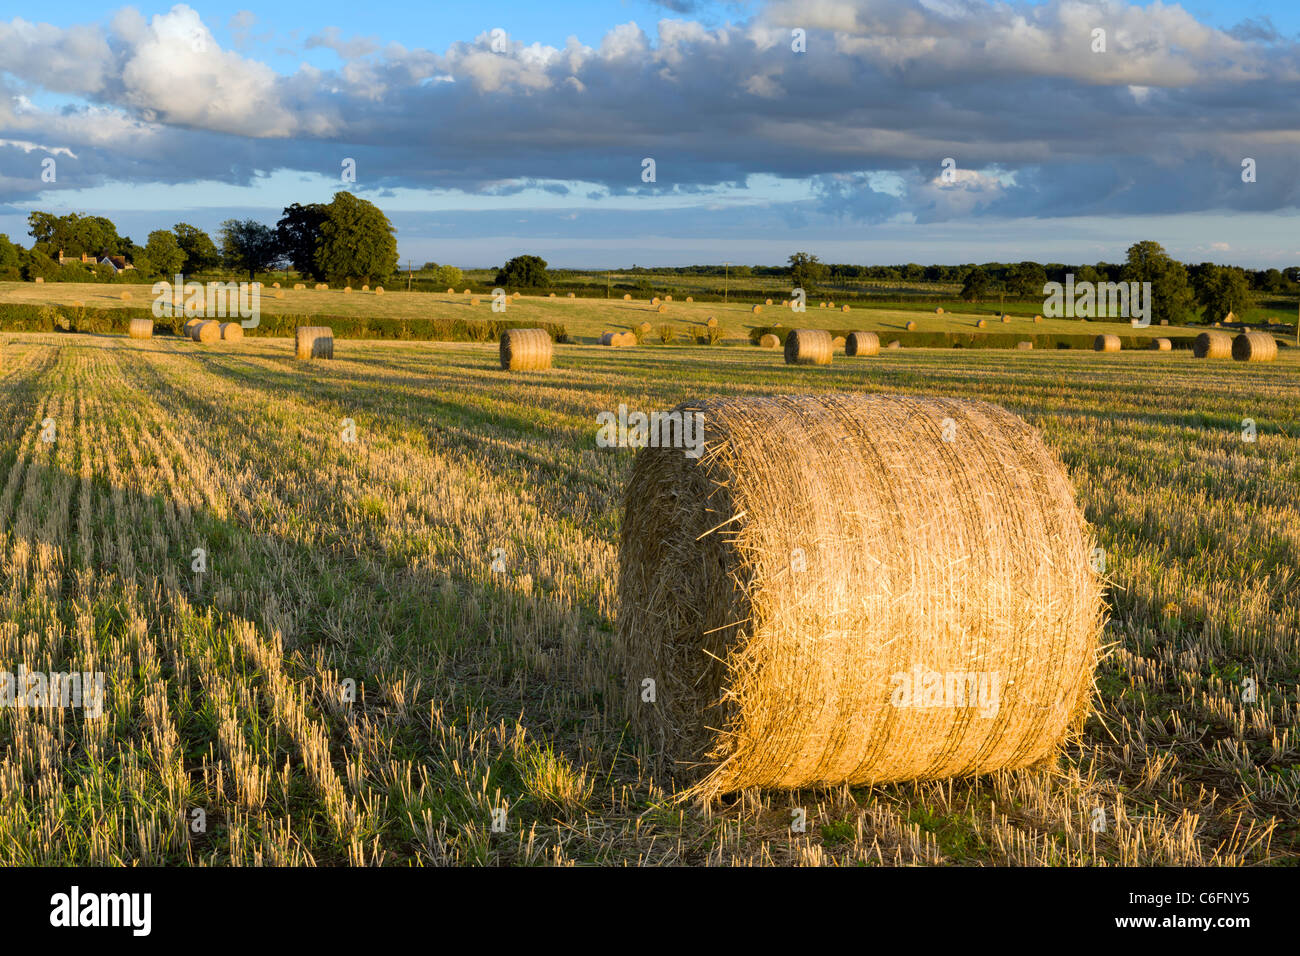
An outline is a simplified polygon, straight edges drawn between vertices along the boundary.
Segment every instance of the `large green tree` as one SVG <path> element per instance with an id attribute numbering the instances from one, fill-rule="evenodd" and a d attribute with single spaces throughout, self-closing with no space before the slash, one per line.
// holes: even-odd
<path id="1" fill-rule="evenodd" d="M 121 254 L 123 243 L 113 222 L 105 217 L 83 216 L 73 213 L 61 216 L 35 210 L 28 216 L 29 232 L 35 241 L 33 248 L 49 257 L 56 257 L 61 249 L 69 258 L 87 254 L 95 256 Z"/>
<path id="2" fill-rule="evenodd" d="M 1211 263 L 1204 263 L 1196 271 L 1193 283 L 1196 300 L 1204 307 L 1204 319 L 1210 322 L 1221 321 L 1230 313 L 1236 313 L 1239 317 L 1251 304 L 1253 299 L 1245 271 L 1239 267 L 1221 266 Z"/>
<path id="3" fill-rule="evenodd" d="M 1151 282 L 1151 322 L 1157 323 L 1166 318 L 1172 324 L 1184 323 L 1194 315 L 1195 303 L 1186 268 L 1179 262 L 1168 255 L 1159 243 L 1152 241 L 1139 241 L 1128 248 L 1126 261 L 1120 275 L 1122 281 Z"/>
<path id="4" fill-rule="evenodd" d="M 0 280 L 15 280 L 20 278 L 20 249 L 10 241 L 7 235 L 0 233 Z"/>
<path id="5" fill-rule="evenodd" d="M 173 232 L 169 230 L 157 230 L 150 233 L 143 253 L 153 274 L 170 277 L 180 272 L 186 260 L 186 253 L 180 246 Z M 137 269 L 142 269 L 141 263 L 137 261 L 135 265 Z"/>
<path id="6" fill-rule="evenodd" d="M 396 272 L 398 263 L 395 230 L 388 218 L 378 207 L 344 190 L 333 197 L 321 226 L 315 261 L 318 269 L 328 281 L 337 283 L 352 280 L 369 281 L 386 278 Z"/>
<path id="7" fill-rule="evenodd" d="M 173 231 L 178 245 L 185 255 L 181 270 L 185 275 L 190 276 L 216 268 L 221 264 L 221 255 L 216 245 L 206 232 L 190 224 L 182 222 L 175 225 Z"/>
<path id="8" fill-rule="evenodd" d="M 300 275 L 320 281 L 326 277 L 317 264 L 317 253 L 322 237 L 321 229 L 329 214 L 329 206 L 321 203 L 312 203 L 305 205 L 294 203 L 284 209 L 276 228 L 282 255 Z"/>
<path id="9" fill-rule="evenodd" d="M 990 284 L 989 276 L 983 268 L 976 266 L 969 271 L 965 277 L 963 287 L 960 293 L 960 298 L 966 301 L 976 302 L 988 295 Z"/>
<path id="10" fill-rule="evenodd" d="M 1023 261 L 1010 268 L 1007 277 L 1007 284 L 1008 290 L 1013 296 L 1027 298 L 1044 295 L 1043 289 L 1047 282 L 1046 270 L 1040 264 L 1030 261 Z"/>
<path id="11" fill-rule="evenodd" d="M 798 252 L 788 257 L 788 271 L 793 288 L 802 288 L 806 295 L 810 296 L 814 294 L 819 283 L 825 281 L 829 274 L 829 267 L 820 261 L 818 257 L 804 252 Z"/>
<path id="12" fill-rule="evenodd" d="M 543 288 L 550 286 L 550 280 L 547 270 L 547 262 L 539 257 L 531 255 L 522 255 L 510 259 L 498 272 L 495 278 L 495 284 L 500 287 L 526 288 L 530 289 Z"/>
<path id="13" fill-rule="evenodd" d="M 280 259 L 279 243 L 275 229 L 251 219 L 233 220 L 222 222 L 220 233 L 223 259 L 228 268 L 248 272 L 250 282 L 255 278 L 257 272 L 263 272 L 274 266 Z"/>

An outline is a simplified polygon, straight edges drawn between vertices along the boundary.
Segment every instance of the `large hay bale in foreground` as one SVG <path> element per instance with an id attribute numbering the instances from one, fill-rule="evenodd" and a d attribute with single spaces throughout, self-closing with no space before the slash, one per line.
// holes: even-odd
<path id="1" fill-rule="evenodd" d="M 784 355 L 786 364 L 809 365 L 831 365 L 833 353 L 832 337 L 829 331 L 816 329 L 794 329 L 787 334 L 784 345 Z"/>
<path id="2" fill-rule="evenodd" d="M 1166 338 L 1156 338 L 1152 340 L 1150 347 L 1152 350 L 1163 351 L 1172 351 L 1172 343 L 1170 339 Z"/>
<path id="3" fill-rule="evenodd" d="M 1087 715 L 1103 615 L 1101 588 L 1088 565 L 1092 546 L 1067 474 L 1034 429 L 1004 409 L 978 401 L 886 396 L 830 395 L 813 397 L 731 398 L 688 403 L 674 411 L 704 415 L 704 455 L 696 459 L 670 447 L 643 448 L 634 460 L 621 531 L 617 646 L 623 666 L 629 718 L 656 758 L 694 794 L 706 797 L 747 788 L 861 785 L 976 774 L 1047 763 Z M 641 702 L 646 678 L 655 680 L 656 703 Z M 951 418 L 957 440 L 943 442 Z"/>
<path id="4" fill-rule="evenodd" d="M 297 326 L 296 331 L 296 357 L 301 360 L 322 359 L 334 359 L 334 340 L 331 328 L 319 326 Z"/>
<path id="5" fill-rule="evenodd" d="M 503 370 L 538 370 L 551 368 L 553 344 L 549 333 L 542 329 L 508 329 L 503 331 L 500 340 L 500 362 Z"/>
<path id="6" fill-rule="evenodd" d="M 134 318 L 129 321 L 128 330 L 128 334 L 130 338 L 144 339 L 152 337 L 154 324 L 152 320 L 141 318 Z"/>
<path id="7" fill-rule="evenodd" d="M 221 340 L 220 322 L 210 321 L 201 321 L 192 328 L 191 335 L 194 341 L 204 344 L 208 344 Z"/>
<path id="8" fill-rule="evenodd" d="M 1278 349 L 1276 341 L 1271 334 L 1260 332 L 1244 332 L 1234 338 L 1231 352 L 1233 359 L 1241 361 L 1271 361 L 1276 359 Z"/>
<path id="9" fill-rule="evenodd" d="M 1104 352 L 1117 352 L 1121 350 L 1122 346 L 1120 338 L 1114 334 L 1100 334 L 1094 338 L 1093 347 L 1095 351 Z"/>
<path id="10" fill-rule="evenodd" d="M 845 346 L 845 354 L 849 356 L 870 355 L 877 355 L 880 350 L 880 344 L 878 334 L 873 332 L 855 331 L 848 336 Z"/>
<path id="11" fill-rule="evenodd" d="M 1195 338 L 1193 346 L 1193 353 L 1195 358 L 1228 358 L 1232 353 L 1232 338 L 1228 333 L 1220 332 L 1202 332 Z"/>
<path id="12" fill-rule="evenodd" d="M 244 336 L 242 325 L 237 322 L 226 322 L 219 325 L 220 337 L 221 341 L 241 341 Z"/>
<path id="13" fill-rule="evenodd" d="M 780 339 L 775 335 L 771 333 L 766 333 L 759 339 L 759 347 L 766 349 L 777 349 L 781 344 Z"/>

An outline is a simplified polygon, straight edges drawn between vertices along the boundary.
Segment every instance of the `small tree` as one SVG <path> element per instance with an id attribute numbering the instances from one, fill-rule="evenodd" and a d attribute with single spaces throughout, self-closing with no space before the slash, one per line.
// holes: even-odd
<path id="1" fill-rule="evenodd" d="M 967 274 L 959 297 L 965 301 L 977 302 L 982 298 L 987 297 L 990 284 L 989 277 L 982 267 L 975 266 Z"/>
<path id="2" fill-rule="evenodd" d="M 1197 272 L 1194 287 L 1196 299 L 1204 308 L 1204 317 L 1208 322 L 1221 321 L 1230 313 L 1241 313 L 1252 304 L 1252 296 L 1244 269 L 1237 267 L 1226 267 L 1206 262 Z"/>
<path id="3" fill-rule="evenodd" d="M 178 245 L 184 253 L 185 257 L 180 270 L 187 275 L 192 275 L 215 268 L 220 265 L 221 257 L 216 245 L 207 233 L 190 224 L 182 222 L 175 225 L 173 231 Z"/>
<path id="4" fill-rule="evenodd" d="M 815 256 L 801 251 L 788 257 L 788 267 L 791 284 L 795 288 L 803 288 L 806 294 L 811 295 L 815 293 L 819 282 L 824 281 L 829 274 L 829 268 Z M 739 275 L 739 268 L 735 270 Z"/>
<path id="5" fill-rule="evenodd" d="M 157 230 L 150 233 L 144 252 L 151 273 L 169 277 L 180 272 L 186 259 L 186 254 L 177 241 L 175 235 L 169 230 Z M 137 270 L 143 271 L 141 262 L 137 259 L 134 263 Z"/>
<path id="6" fill-rule="evenodd" d="M 243 220 L 226 220 L 221 227 L 222 252 L 226 265 L 231 269 L 248 272 L 250 281 L 254 280 L 257 272 L 263 272 L 274 266 L 280 259 L 279 245 L 276 230 L 253 219 Z"/>
<path id="7" fill-rule="evenodd" d="M 1158 323 L 1161 319 L 1168 319 L 1172 325 L 1184 322 L 1193 314 L 1195 303 L 1185 266 L 1168 255 L 1160 244 L 1153 241 L 1142 241 L 1129 246 L 1126 262 L 1120 274 L 1121 281 L 1151 282 L 1151 320 Z"/>
<path id="8" fill-rule="evenodd" d="M 1012 267 L 1009 272 L 1007 280 L 1008 290 L 1014 297 L 1027 298 L 1043 295 L 1043 286 L 1047 283 L 1046 270 L 1036 262 L 1024 261 Z"/>
<path id="9" fill-rule="evenodd" d="M 547 262 L 539 257 L 531 255 L 522 255 L 510 259 L 498 272 L 495 279 L 496 285 L 504 288 L 510 286 L 517 288 L 544 288 L 550 286 L 550 278 L 547 272 Z"/>
<path id="10" fill-rule="evenodd" d="M 348 192 L 340 191 L 326 208 L 326 217 L 320 227 L 320 238 L 315 259 L 317 267 L 329 282 L 382 279 L 397 272 L 398 258 L 395 231 L 387 216 L 375 205 Z"/>

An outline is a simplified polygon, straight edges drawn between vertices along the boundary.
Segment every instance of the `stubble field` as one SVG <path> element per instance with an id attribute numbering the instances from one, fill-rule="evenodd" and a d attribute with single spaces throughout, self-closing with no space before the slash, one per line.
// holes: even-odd
<path id="1" fill-rule="evenodd" d="M 0 362 L 0 658 L 8 669 L 106 671 L 108 692 L 102 718 L 64 709 L 0 708 L 0 863 L 569 864 L 1253 864 L 1295 861 L 1299 848 L 1300 512 L 1300 362 L 1290 349 L 1275 363 L 1196 362 L 1189 354 L 907 350 L 798 369 L 757 348 L 613 350 L 557 345 L 554 370 L 505 375 L 490 345 L 338 341 L 335 362 L 297 363 L 286 339 L 203 346 L 177 337 L 8 335 Z M 649 412 L 701 395 L 879 392 L 987 398 L 1026 417 L 1062 459 L 1107 558 L 1110 653 L 1097 671 L 1098 710 L 1052 770 L 859 789 L 741 794 L 710 806 L 674 803 L 618 709 L 622 679 L 613 651 L 621 495 L 634 452 L 596 447 L 596 414 L 626 405 Z M 807 832 L 791 832 L 792 807 L 807 809 Z M 1256 422 L 1256 441 L 1243 441 L 1243 418 Z"/>

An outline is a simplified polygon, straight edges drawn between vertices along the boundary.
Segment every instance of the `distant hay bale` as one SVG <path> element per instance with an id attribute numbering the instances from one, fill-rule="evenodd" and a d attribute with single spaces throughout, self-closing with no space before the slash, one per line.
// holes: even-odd
<path id="1" fill-rule="evenodd" d="M 325 284 L 321 283 L 314 284 L 314 291 L 320 291 L 325 290 L 329 287 Z"/>
<path id="2" fill-rule="evenodd" d="M 631 297 L 630 293 L 625 293 L 623 296 L 623 300 L 626 301 L 631 301 Z"/>
<path id="3" fill-rule="evenodd" d="M 35 284 L 44 284 L 45 278 L 37 276 L 34 280 Z"/>
<path id="4" fill-rule="evenodd" d="M 129 291 L 125 291 L 120 294 L 121 301 L 128 301 L 132 299 L 132 295 Z"/>
<path id="5" fill-rule="evenodd" d="M 689 304 L 693 303 L 693 297 L 689 296 L 686 298 L 686 302 Z"/>
<path id="6" fill-rule="evenodd" d="M 819 302 L 819 308 L 824 309 L 828 306 L 827 305 L 826 302 L 822 301 L 824 302 Z"/>
<path id="7" fill-rule="evenodd" d="M 1005 313 L 1001 315 L 1001 321 L 1004 323 L 1010 323 L 1011 321 L 1010 315 Z"/>
<path id="8" fill-rule="evenodd" d="M 666 313 L 667 309 L 666 304 L 662 303 L 655 309 L 659 313 Z"/>
<path id="9" fill-rule="evenodd" d="M 762 309 L 762 305 L 755 304 L 752 308 L 752 314 L 756 315 L 760 313 Z"/>
<path id="10" fill-rule="evenodd" d="M 848 304 L 844 304 L 841 308 L 842 312 L 846 313 L 850 311 L 850 307 Z"/>
<path id="11" fill-rule="evenodd" d="M 658 306 L 661 302 L 660 298 L 656 296 L 651 299 L 651 306 Z"/>
<path id="12" fill-rule="evenodd" d="M 192 330 L 192 337 L 194 341 L 204 344 L 208 344 L 221 340 L 221 334 L 220 323 L 208 320 L 199 322 Z"/>
<path id="13" fill-rule="evenodd" d="M 385 295 L 385 289 L 381 286 L 377 286 L 374 291 L 374 294 L 379 295 Z"/>
<path id="14" fill-rule="evenodd" d="M 502 369 L 512 371 L 547 369 L 551 367 L 553 348 L 551 336 L 544 329 L 508 329 L 503 331 L 500 340 L 500 360 Z"/>
<path id="15" fill-rule="evenodd" d="M 832 301 L 828 301 L 827 306 L 828 308 L 833 309 L 835 308 L 835 303 Z"/>
<path id="16" fill-rule="evenodd" d="M 1033 342 L 1028 340 L 1024 340 L 1017 343 L 1017 349 L 1022 350 L 1033 350 Z"/>
<path id="17" fill-rule="evenodd" d="M 154 324 L 151 319 L 139 318 L 134 318 L 129 321 L 128 330 L 128 334 L 130 338 L 144 339 L 152 337 Z"/>
<path id="18" fill-rule="evenodd" d="M 471 298 L 470 305 L 472 306 L 476 306 L 480 305 L 481 301 L 479 297 L 475 296 L 476 297 Z"/>
<path id="19" fill-rule="evenodd" d="M 1121 350 L 1122 344 L 1120 338 L 1114 334 L 1100 334 L 1094 339 L 1093 350 L 1100 352 L 1117 352 Z"/>
<path id="20" fill-rule="evenodd" d="M 282 291 L 278 291 L 274 293 L 274 299 L 282 299 L 285 297 L 285 293 Z"/>
<path id="21" fill-rule="evenodd" d="M 865 395 L 724 398 L 686 403 L 674 411 L 702 414 L 706 454 L 694 459 L 671 447 L 645 447 L 635 456 L 625 494 L 620 536 L 616 651 L 625 679 L 626 714 L 639 738 L 691 795 L 707 797 L 752 788 L 837 787 L 972 775 L 1049 763 L 1088 716 L 1104 614 L 1102 590 L 1089 565 L 1093 544 L 1065 470 L 1034 428 L 1001 407 L 973 400 Z M 943 443 L 946 420 L 955 422 L 965 453 Z M 640 694 L 648 674 L 655 679 L 658 704 L 645 705 Z M 951 489 L 979 489 L 979 505 Z"/>
<path id="22" fill-rule="evenodd" d="M 277 290 L 281 288 L 281 284 L 277 281 L 272 284 L 272 288 Z"/>
<path id="23" fill-rule="evenodd" d="M 1159 324 L 1162 326 L 1168 326 L 1170 323 L 1169 319 L 1165 318 L 1160 320 Z"/>
<path id="24" fill-rule="evenodd" d="M 576 293 L 572 292 L 569 292 L 567 296 L 569 298 L 576 298 Z"/>
<path id="25" fill-rule="evenodd" d="M 891 340 L 886 347 L 888 349 L 901 349 L 901 342 L 898 340 Z"/>
<path id="26" fill-rule="evenodd" d="M 944 313 L 944 309 L 942 307 L 938 307 L 934 310 L 936 314 L 942 314 Z"/>
<path id="27" fill-rule="evenodd" d="M 916 330 L 917 326 L 915 321 L 908 321 L 905 325 L 905 331 L 912 331 Z"/>
<path id="28" fill-rule="evenodd" d="M 1193 346 L 1193 353 L 1195 358 L 1227 358 L 1231 356 L 1233 347 L 1232 338 L 1228 333 L 1218 332 L 1202 332 L 1195 338 Z"/>
<path id="29" fill-rule="evenodd" d="M 219 336 L 221 341 L 241 341 L 244 336 L 243 328 L 239 322 L 228 322 L 219 324 Z"/>
<path id="30" fill-rule="evenodd" d="M 786 335 L 784 346 L 785 363 L 789 364 L 804 365 L 831 365 L 833 353 L 832 337 L 828 331 L 817 329 L 795 329 Z"/>
<path id="31" fill-rule="evenodd" d="M 766 300 L 765 298 L 765 305 L 769 306 L 773 305 L 773 301 L 771 298 L 767 298 Z"/>
<path id="32" fill-rule="evenodd" d="M 350 294 L 353 290 L 351 286 L 345 286 L 343 290 L 344 294 Z"/>
<path id="33" fill-rule="evenodd" d="M 512 300 L 518 300 L 521 296 L 520 292 L 517 291 L 512 294 Z"/>
<path id="34" fill-rule="evenodd" d="M 455 294 L 455 292 L 454 288 L 449 288 L 446 290 L 446 294 L 451 295 Z"/>
<path id="35" fill-rule="evenodd" d="M 371 287 L 367 284 L 363 284 L 362 288 L 361 289 L 362 292 L 369 292 Z"/>
<path id="36" fill-rule="evenodd" d="M 1276 340 L 1271 334 L 1260 332 L 1243 332 L 1235 337 L 1232 344 L 1232 358 L 1239 361 L 1270 361 L 1275 360 L 1278 352 Z"/>
<path id="37" fill-rule="evenodd" d="M 557 297 L 556 293 L 553 292 L 549 293 L 548 298 L 549 298 L 553 299 Z"/>
<path id="38" fill-rule="evenodd" d="M 651 332 L 653 328 L 650 322 L 642 322 L 638 328 L 642 335 L 647 335 Z"/>
<path id="39" fill-rule="evenodd" d="M 788 307 L 789 305 L 789 301 L 787 300 L 782 300 L 781 305 L 781 307 Z"/>
<path id="40" fill-rule="evenodd" d="M 1150 347 L 1152 350 L 1165 351 L 1170 351 L 1172 348 L 1172 343 L 1170 339 L 1166 338 L 1156 338 L 1152 340 Z"/>
<path id="41" fill-rule="evenodd" d="M 471 291 L 469 288 L 465 288 L 463 292 L 464 295 L 471 295 Z"/>
<path id="42" fill-rule="evenodd" d="M 638 345 L 636 335 L 632 332 L 614 332 L 605 332 L 600 338 L 599 343 L 604 346 L 617 347 L 630 347 Z"/>
<path id="43" fill-rule="evenodd" d="M 301 360 L 324 359 L 334 359 L 334 340 L 331 328 L 320 326 L 297 326 L 296 331 L 296 357 Z"/>
<path id="44" fill-rule="evenodd" d="M 877 333 L 861 331 L 850 332 L 845 344 L 845 354 L 849 356 L 856 356 L 877 355 L 880 350 L 880 343 Z"/>
<path id="45" fill-rule="evenodd" d="M 983 319 L 979 319 L 976 323 L 976 327 L 981 329 L 986 327 L 986 321 Z"/>
<path id="46" fill-rule="evenodd" d="M 304 283 L 296 283 L 293 287 L 293 291 L 304 291 L 306 287 Z"/>
<path id="47" fill-rule="evenodd" d="M 766 349 L 775 349 L 780 346 L 781 342 L 777 336 L 771 333 L 766 333 L 759 339 L 759 347 Z"/>
<path id="48" fill-rule="evenodd" d="M 1036 314 L 1033 318 L 1033 323 L 1041 323 L 1043 317 L 1039 314 Z"/>
<path id="49" fill-rule="evenodd" d="M 709 316 L 706 322 L 706 326 L 709 328 L 718 328 L 718 320 L 713 316 Z"/>
<path id="50" fill-rule="evenodd" d="M 674 300 L 673 299 L 672 295 L 667 295 L 663 298 L 665 302 L 671 302 Z"/>

